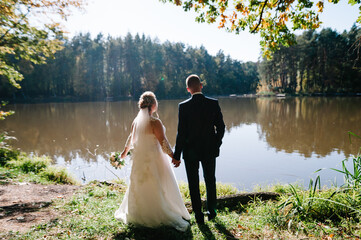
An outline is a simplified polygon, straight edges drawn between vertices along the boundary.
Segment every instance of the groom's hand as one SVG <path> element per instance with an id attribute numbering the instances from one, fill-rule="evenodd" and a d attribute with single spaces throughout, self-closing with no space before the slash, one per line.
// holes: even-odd
<path id="1" fill-rule="evenodd" d="M 172 164 L 173 164 L 175 168 L 179 167 L 179 166 L 181 162 L 180 160 L 175 160 L 177 159 L 172 158 Z"/>

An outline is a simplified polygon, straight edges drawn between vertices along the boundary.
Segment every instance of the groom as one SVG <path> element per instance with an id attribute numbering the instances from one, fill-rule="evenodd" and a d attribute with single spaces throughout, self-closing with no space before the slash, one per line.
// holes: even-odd
<path id="1" fill-rule="evenodd" d="M 222 143 L 222 139 L 224 135 L 225 127 L 222 114 L 217 100 L 210 98 L 204 96 L 201 91 L 203 87 L 197 75 L 190 75 L 186 80 L 187 90 L 192 94 L 191 98 L 179 104 L 178 123 L 178 129 L 174 157 L 172 161 L 175 167 L 179 166 L 181 153 L 183 153 L 192 205 L 193 210 L 195 214 L 196 221 L 199 225 L 204 223 L 204 215 L 201 208 L 201 200 L 199 186 L 199 165 L 202 164 L 203 174 L 205 180 L 207 195 L 207 207 L 208 221 L 216 217 L 216 182 L 215 175 L 216 159 L 219 155 L 219 149 Z"/>

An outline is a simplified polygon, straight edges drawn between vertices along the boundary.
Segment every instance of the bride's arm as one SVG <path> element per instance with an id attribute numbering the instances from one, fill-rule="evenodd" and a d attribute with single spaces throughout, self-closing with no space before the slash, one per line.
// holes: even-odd
<path id="1" fill-rule="evenodd" d="M 163 152 L 170 156 L 172 159 L 173 157 L 173 152 L 167 139 L 164 132 L 163 126 L 160 120 L 156 119 L 157 120 L 152 121 L 152 124 L 153 132 L 161 146 Z"/>
<path id="2" fill-rule="evenodd" d="M 133 135 L 132 137 L 133 132 L 134 123 L 134 121 L 131 127 L 131 130 L 126 142 L 123 152 L 121 154 L 121 158 L 125 158 L 126 157 L 128 153 L 131 148 L 131 143 Z"/>

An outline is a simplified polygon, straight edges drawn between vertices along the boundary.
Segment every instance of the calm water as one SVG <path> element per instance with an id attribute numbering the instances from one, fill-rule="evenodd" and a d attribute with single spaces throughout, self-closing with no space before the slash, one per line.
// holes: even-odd
<path id="1" fill-rule="evenodd" d="M 217 161 L 217 181 L 232 184 L 242 190 L 252 190 L 253 186 L 280 183 L 293 183 L 297 181 L 307 185 L 310 178 L 315 177 L 314 171 L 324 168 L 319 174 L 323 184 L 343 184 L 343 177 L 328 168 L 340 168 L 341 160 L 358 153 L 361 141 L 354 138 L 351 145 L 346 131 L 361 133 L 361 98 L 342 98 L 311 97 L 307 98 L 265 99 L 259 98 L 219 99 L 227 129 L 221 150 L 221 154 Z M 54 103 L 46 104 L 16 104 L 8 107 L 16 111 L 15 115 L 0 123 L 0 128 L 18 139 L 11 144 L 26 152 L 41 155 L 50 155 L 57 164 L 65 166 L 79 178 L 87 182 L 95 179 L 104 180 L 127 177 L 130 172 L 129 166 L 117 171 L 111 167 L 108 161 L 109 154 L 114 151 L 121 151 L 129 133 L 129 128 L 138 110 L 135 101 L 119 102 Z M 179 100 L 167 100 L 159 102 L 159 115 L 167 130 L 167 135 L 171 145 L 175 145 L 178 109 L 177 107 Z M 184 165 L 174 171 L 179 181 L 186 181 Z"/>

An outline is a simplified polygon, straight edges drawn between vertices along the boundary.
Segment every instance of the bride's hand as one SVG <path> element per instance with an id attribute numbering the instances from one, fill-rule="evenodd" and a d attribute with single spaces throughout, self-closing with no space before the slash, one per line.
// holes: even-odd
<path id="1" fill-rule="evenodd" d="M 121 154 L 121 157 L 122 159 L 126 157 L 127 153 L 125 149 Z"/>
<path id="2" fill-rule="evenodd" d="M 181 162 L 180 160 L 175 160 L 177 159 L 172 158 L 172 164 L 173 164 L 175 168 L 179 167 L 179 166 Z"/>

